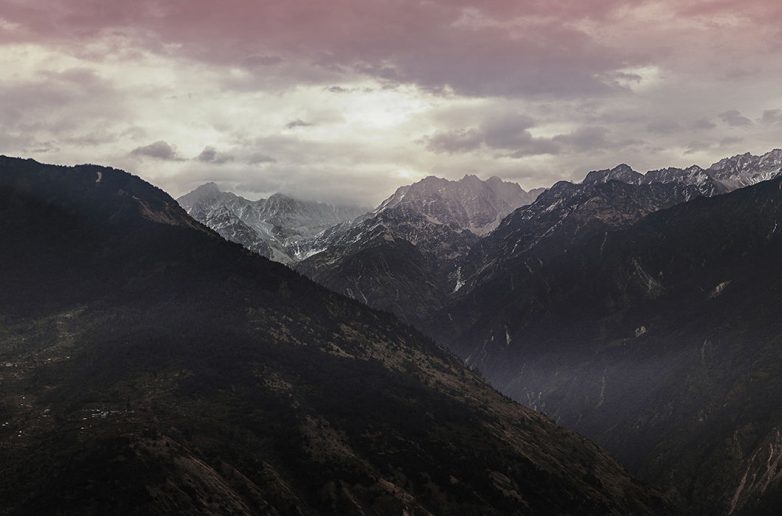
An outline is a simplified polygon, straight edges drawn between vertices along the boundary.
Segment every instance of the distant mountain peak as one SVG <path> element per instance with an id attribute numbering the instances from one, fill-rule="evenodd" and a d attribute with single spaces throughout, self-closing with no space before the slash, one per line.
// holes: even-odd
<path id="1" fill-rule="evenodd" d="M 215 182 L 207 182 L 202 185 L 198 187 L 197 187 L 195 191 L 210 192 L 221 192 L 220 188 L 218 186 Z"/>
<path id="2" fill-rule="evenodd" d="M 296 200 L 294 198 L 288 195 L 283 193 L 278 192 L 269 196 L 268 199 L 292 200 Z"/>
<path id="3" fill-rule="evenodd" d="M 223 193 L 215 182 L 209 182 L 201 185 L 187 194 L 179 198 L 178 201 L 181 205 L 193 205 L 206 200 L 207 199 L 213 199 L 222 195 Z"/>
<path id="4" fill-rule="evenodd" d="M 747 168 L 756 165 L 766 167 L 782 167 L 782 149 L 776 148 L 760 156 L 754 155 L 749 152 L 725 158 L 713 164 L 708 170 L 719 171 L 729 168 Z"/>
<path id="5" fill-rule="evenodd" d="M 284 263 L 297 261 L 302 250 L 303 242 L 330 227 L 361 215 L 363 210 L 356 207 L 331 205 L 317 202 L 303 201 L 282 193 L 276 193 L 265 199 L 252 201 L 232 193 L 222 192 L 214 182 L 204 184 L 178 199 L 181 206 L 194 218 L 216 231 L 222 236 L 270 259 Z"/>
<path id="6" fill-rule="evenodd" d="M 375 210 L 375 214 L 392 209 L 404 209 L 424 216 L 430 223 L 448 225 L 467 230 L 477 235 L 483 235 L 494 229 L 504 217 L 519 207 L 533 202 L 539 192 L 532 193 L 524 191 L 517 183 L 507 182 L 495 176 L 484 181 L 474 174 L 466 174 L 459 180 L 451 180 L 434 176 L 429 176 L 413 184 L 401 187 Z"/>
<path id="7" fill-rule="evenodd" d="M 583 181 L 583 184 L 597 184 L 606 183 L 610 181 L 618 181 L 630 184 L 640 184 L 643 179 L 643 175 L 635 171 L 628 165 L 623 163 L 611 169 L 601 170 L 589 172 Z"/>
<path id="8" fill-rule="evenodd" d="M 488 180 L 486 181 L 481 180 L 477 175 L 473 174 L 465 174 L 461 180 L 460 181 L 460 182 L 469 183 L 475 183 L 479 182 L 481 183 L 488 182 Z"/>
<path id="9" fill-rule="evenodd" d="M 782 171 L 782 149 L 775 149 L 758 157 L 749 152 L 722 159 L 705 169 L 695 164 L 684 169 L 672 167 L 648 171 L 645 175 L 635 171 L 628 165 L 623 163 L 611 169 L 588 172 L 582 184 L 599 184 L 614 180 L 630 184 L 673 183 L 697 187 L 702 195 L 710 196 L 725 193 L 777 177 Z"/>

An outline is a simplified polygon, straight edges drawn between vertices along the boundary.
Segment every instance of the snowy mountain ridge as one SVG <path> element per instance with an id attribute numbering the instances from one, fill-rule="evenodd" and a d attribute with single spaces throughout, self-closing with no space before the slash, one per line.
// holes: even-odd
<path id="1" fill-rule="evenodd" d="M 299 260 L 309 248 L 306 242 L 328 228 L 358 216 L 365 211 L 361 208 L 349 206 L 337 206 L 319 202 L 303 201 L 278 193 L 267 198 L 251 201 L 233 193 L 221 191 L 215 183 L 206 183 L 177 200 L 189 215 L 216 231 L 222 236 L 270 259 L 283 263 L 291 263 Z"/>
<path id="2" fill-rule="evenodd" d="M 431 223 L 448 225 L 468 230 L 478 236 L 485 235 L 497 227 L 502 219 L 518 207 L 531 203 L 544 189 L 538 189 L 527 192 L 516 183 L 504 181 L 495 176 L 484 181 L 474 175 L 465 175 L 462 179 L 455 181 L 433 176 L 429 176 L 416 183 L 400 187 L 394 194 L 383 202 L 373 213 L 378 214 L 384 211 L 395 209 L 404 212 L 415 212 L 424 216 Z"/>
<path id="3" fill-rule="evenodd" d="M 648 171 L 646 174 L 641 174 L 625 164 L 609 169 L 589 172 L 583 181 L 583 184 L 599 184 L 614 180 L 630 184 L 676 183 L 682 185 L 697 187 L 700 193 L 705 196 L 711 196 L 729 192 L 777 177 L 782 171 L 782 149 L 776 149 L 759 156 L 748 153 L 725 158 L 704 169 L 697 165 L 693 165 L 684 169 L 673 167 Z"/>

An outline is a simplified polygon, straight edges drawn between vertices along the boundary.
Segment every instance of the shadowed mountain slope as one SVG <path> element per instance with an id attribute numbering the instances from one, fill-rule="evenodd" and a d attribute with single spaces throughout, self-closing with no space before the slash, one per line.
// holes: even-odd
<path id="1" fill-rule="evenodd" d="M 515 209 L 534 201 L 541 190 L 526 192 L 517 184 L 503 181 L 495 177 L 483 181 L 469 174 L 457 182 L 431 176 L 399 189 L 372 212 L 361 218 L 326 231 L 313 246 L 320 251 L 294 267 L 302 273 L 333 290 L 363 302 L 372 307 L 390 311 L 408 323 L 415 324 L 433 315 L 454 290 L 459 281 L 458 262 L 482 236 L 497 227 L 501 220 Z"/>
<path id="2" fill-rule="evenodd" d="M 779 264 L 782 259 L 782 179 L 778 178 L 716 197 L 698 198 L 613 227 L 605 217 L 589 216 L 590 224 L 577 224 L 579 217 L 567 217 L 574 231 L 555 232 L 526 251 L 511 248 L 541 234 L 517 210 L 484 244 L 492 256 L 503 256 L 481 271 L 474 286 L 446 310 L 438 332 L 502 391 L 597 440 L 644 479 L 668 488 L 696 513 L 773 514 L 782 494 L 782 465 L 780 457 L 782 359 L 780 353 L 782 286 Z M 639 187 L 611 180 L 601 187 L 617 191 Z"/>
<path id="3" fill-rule="evenodd" d="M 660 499 L 632 481 L 616 463 L 595 445 L 553 424 L 549 419 L 506 399 L 424 337 L 391 317 L 329 292 L 294 272 L 226 241 L 188 217 L 167 194 L 124 172 L 96 166 L 60 167 L 0 157 L 0 423 L 0 512 L 5 514 L 60 513 L 367 514 L 658 513 L 666 509 Z"/>

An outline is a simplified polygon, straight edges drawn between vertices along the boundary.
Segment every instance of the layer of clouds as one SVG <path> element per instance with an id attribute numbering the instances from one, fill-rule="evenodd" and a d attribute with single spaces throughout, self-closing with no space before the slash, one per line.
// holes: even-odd
<path id="1" fill-rule="evenodd" d="M 451 178 L 471 173 L 520 180 L 525 188 L 549 185 L 559 179 L 579 179 L 589 170 L 627 162 L 641 170 L 671 165 L 710 164 L 725 155 L 780 147 L 782 62 L 777 59 L 782 46 L 782 4 L 768 0 L 585 0 L 578 2 L 542 0 L 398 0 L 336 0 L 329 2 L 162 1 L 74 0 L 0 0 L 0 114 L 3 118 L 0 152 L 62 163 L 99 162 L 130 169 L 177 195 L 210 179 L 258 195 L 280 190 L 310 198 L 374 204 L 400 185 L 433 173 Z"/>

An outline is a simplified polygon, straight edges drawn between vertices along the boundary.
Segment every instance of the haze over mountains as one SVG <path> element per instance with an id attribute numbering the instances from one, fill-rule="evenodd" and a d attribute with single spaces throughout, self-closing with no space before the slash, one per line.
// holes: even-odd
<path id="1" fill-rule="evenodd" d="M 530 218 L 525 224 L 537 226 L 540 233 L 529 242 L 517 235 L 508 238 L 513 249 L 502 249 L 511 254 L 552 235 L 560 224 L 570 225 L 581 213 L 583 221 L 574 223 L 591 225 L 598 222 L 617 227 L 633 222 L 650 213 L 701 196 L 713 196 L 773 178 L 782 166 L 782 151 L 777 149 L 760 156 L 745 154 L 723 159 L 706 169 L 695 165 L 685 169 L 669 168 L 640 173 L 625 164 L 609 169 L 589 172 L 581 184 L 560 181 L 538 202 L 525 211 L 514 211 L 535 201 L 544 189 L 525 192 L 519 185 L 493 178 L 483 181 L 475 176 L 467 176 L 456 182 L 430 176 L 412 185 L 401 187 L 373 211 L 294 240 L 294 252 L 278 254 L 279 259 L 327 287 L 378 308 L 391 311 L 410 323 L 423 322 L 467 284 L 475 281 L 474 275 L 495 257 L 477 257 L 502 237 L 485 237 L 513 217 Z M 245 212 L 235 207 L 237 197 L 232 194 L 209 195 L 206 209 L 198 208 L 193 200 L 214 187 L 206 185 L 179 200 L 195 218 L 229 238 L 266 255 L 267 231 L 250 231 L 236 221 Z M 616 206 L 618 199 L 601 199 L 601 184 L 616 181 L 633 186 L 615 194 L 634 206 Z M 301 232 L 301 228 L 287 228 L 282 221 L 276 232 Z M 602 214 L 592 203 L 604 203 Z M 301 217 L 311 210 L 303 207 Z"/>
<path id="2" fill-rule="evenodd" d="M 425 0 L 254 1 L 0 0 L 0 516 L 246 515 L 251 516 L 777 516 L 782 514 L 782 251 L 782 0 Z"/>
<path id="3" fill-rule="evenodd" d="M 777 281 L 782 249 L 778 228 L 782 190 L 782 149 L 759 156 L 745 154 L 723 159 L 709 167 L 669 168 L 639 174 L 626 165 L 588 173 L 582 183 L 559 182 L 502 217 L 497 209 L 479 219 L 490 222 L 476 231 L 474 195 L 462 195 L 472 183 L 485 192 L 488 183 L 468 177 L 457 183 L 431 178 L 402 189 L 373 212 L 325 231 L 318 239 L 320 251 L 295 265 L 296 269 L 334 290 L 393 313 L 448 346 L 504 393 L 597 440 L 642 478 L 666 490 L 691 513 L 773 514 L 782 499 L 782 464 L 778 434 L 782 429 L 778 380 L 782 375 L 782 363 L 777 352 L 782 291 Z M 444 200 L 441 188 L 448 185 L 462 189 Z"/>
<path id="4" fill-rule="evenodd" d="M 670 169 L 639 174 L 626 165 L 589 173 L 582 183 L 559 182 L 540 194 L 497 179 L 448 181 L 432 177 L 401 189 L 370 213 L 278 196 L 251 202 L 207 184 L 177 201 L 126 172 L 90 165 L 68 168 L 9 158 L 0 158 L 0 266 L 0 376 L 5 390 L 0 401 L 1 498 L 7 514 L 51 512 L 65 499 L 71 512 L 265 512 L 270 514 L 439 512 L 467 514 L 547 513 L 607 513 L 774 514 L 782 500 L 780 311 L 782 292 L 778 267 L 782 253 L 782 150 L 760 156 L 740 155 L 706 168 Z M 635 482 L 606 452 L 557 424 L 591 437 L 653 489 Z M 286 267 L 257 256 L 266 252 L 354 301 L 332 293 Z M 523 406 L 496 394 L 474 370 Z M 190 217 L 216 225 L 214 231 Z"/>
<path id="5" fill-rule="evenodd" d="M 695 513 L 773 513 L 778 507 L 782 475 L 778 460 L 778 439 L 782 418 L 778 410 L 780 403 L 779 311 L 781 307 L 779 277 L 780 239 L 779 228 L 782 179 L 776 179 L 720 196 L 696 199 L 614 228 L 607 224 L 573 226 L 520 253 L 504 255 L 502 241 L 486 247 L 503 255 L 481 273 L 467 294 L 451 303 L 431 330 L 485 374 L 492 383 L 510 396 L 597 440 L 643 479 L 661 487 L 666 486 Z M 611 199 L 628 185 L 608 183 L 604 196 Z M 506 246 L 514 234 L 509 224 L 501 234 Z"/>
<path id="6" fill-rule="evenodd" d="M 250 201 L 234 194 L 220 191 L 215 183 L 207 183 L 186 195 L 179 198 L 178 202 L 192 217 L 213 229 L 222 236 L 274 261 L 289 263 L 300 260 L 307 255 L 307 240 L 326 229 L 364 213 L 360 208 L 297 200 L 282 194 L 276 194 L 266 199 Z"/>
<path id="7" fill-rule="evenodd" d="M 657 514 L 670 510 L 667 500 L 631 479 L 618 464 L 595 445 L 495 392 L 477 375 L 429 339 L 390 316 L 330 292 L 285 267 L 248 252 L 192 219 L 164 192 L 123 171 L 90 165 L 68 168 L 3 157 L 0 161 L 0 268 L 0 379 L 4 388 L 0 400 L 0 505 L 4 514 L 86 513 L 335 514 L 506 514 L 510 513 Z"/>
<path id="8" fill-rule="evenodd" d="M 346 220 L 349 209 L 289 200 L 284 217 L 264 207 L 280 195 L 253 203 L 231 194 L 218 192 L 213 185 L 205 185 L 178 200 L 180 204 L 194 217 L 227 238 L 263 255 L 292 265 L 298 270 L 334 290 L 379 308 L 392 311 L 408 322 L 417 319 L 422 305 L 428 311 L 439 306 L 439 300 L 449 288 L 456 270 L 452 265 L 455 259 L 467 253 L 478 238 L 494 229 L 504 217 L 519 207 L 533 201 L 541 191 L 526 192 L 517 184 L 503 181 L 495 177 L 484 182 L 472 174 L 458 181 L 428 177 L 412 185 L 401 187 L 374 210 Z M 326 229 L 322 221 L 332 221 L 332 226 Z M 277 249 L 276 253 L 267 252 L 269 247 Z"/>
<path id="9" fill-rule="evenodd" d="M 782 306 L 778 284 L 780 204 L 782 151 L 776 150 L 762 156 L 743 155 L 724 160 L 704 172 L 658 185 L 624 167 L 589 175 L 582 185 L 558 183 L 531 205 L 516 211 L 492 234 L 475 246 L 467 262 L 471 273 L 463 290 L 435 318 L 420 325 L 444 342 L 457 343 L 455 350 L 505 393 L 596 439 L 641 477 L 659 486 L 666 486 L 696 513 L 773 513 L 779 506 L 781 470 L 778 463 L 779 397 L 778 311 Z M 694 187 L 705 197 L 692 195 Z M 594 180 L 609 175 L 615 180 Z"/>

